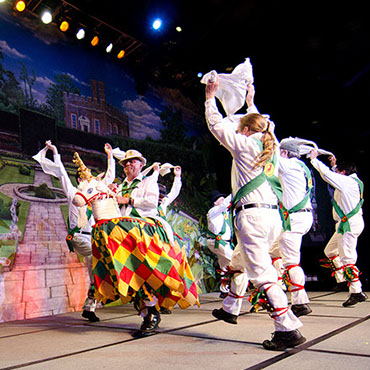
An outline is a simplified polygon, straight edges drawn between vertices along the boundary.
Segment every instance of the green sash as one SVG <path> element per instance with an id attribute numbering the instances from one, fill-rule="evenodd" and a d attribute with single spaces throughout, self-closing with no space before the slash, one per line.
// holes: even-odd
<path id="1" fill-rule="evenodd" d="M 122 196 L 125 197 L 129 197 L 134 189 L 137 188 L 138 183 L 142 180 L 136 179 L 134 179 L 130 187 L 128 189 L 128 183 L 126 182 L 123 183 L 122 188 Z M 141 217 L 136 208 L 132 206 L 132 209 L 130 213 L 130 217 Z M 121 207 L 124 205 L 120 205 Z"/>
<path id="2" fill-rule="evenodd" d="M 342 210 L 334 199 L 333 200 L 333 205 L 334 209 L 337 214 L 341 219 L 337 232 L 341 234 L 351 231 L 351 229 L 348 220 L 353 216 L 358 213 L 361 208 L 364 201 L 363 195 L 364 187 L 363 182 L 356 178 L 352 179 L 356 180 L 359 186 L 360 194 L 360 200 L 356 207 L 350 212 L 346 215 Z"/>
<path id="3" fill-rule="evenodd" d="M 267 162 L 264 167 L 262 173 L 250 181 L 241 188 L 238 191 L 232 201 L 232 210 L 235 206 L 240 200 L 242 198 L 250 193 L 261 185 L 266 181 L 268 181 L 274 193 L 278 199 L 278 206 L 279 212 L 282 222 L 284 231 L 291 230 L 289 214 L 287 210 L 283 205 L 281 201 L 282 195 L 282 188 L 278 177 L 274 175 L 274 172 L 277 161 L 277 156 L 275 152 L 272 161 Z M 263 150 L 263 145 L 261 141 L 257 139 L 254 139 L 260 147 L 261 153 Z"/>
<path id="4" fill-rule="evenodd" d="M 288 213 L 291 214 L 296 212 L 304 208 L 306 205 L 311 195 L 312 187 L 313 187 L 312 182 L 312 178 L 311 173 L 307 166 L 303 163 L 303 162 L 299 161 L 297 163 L 303 168 L 305 172 L 306 182 L 306 193 L 303 199 L 296 205 L 288 210 Z"/>
<path id="5" fill-rule="evenodd" d="M 157 209 L 159 216 L 165 220 L 166 220 L 166 215 L 165 215 L 162 207 L 161 206 L 160 204 L 157 208 Z"/>
<path id="6" fill-rule="evenodd" d="M 72 241 L 74 234 L 80 232 L 80 230 L 82 229 L 77 226 L 72 229 L 71 229 L 69 221 L 69 219 L 68 218 L 67 224 L 68 230 L 68 234 L 66 238 L 66 242 L 70 252 L 74 252 L 73 244 Z M 88 205 L 86 213 L 86 214 L 89 221 L 92 215 L 92 210 Z"/>
<path id="7" fill-rule="evenodd" d="M 208 229 L 207 230 L 207 234 L 211 237 L 215 239 L 215 246 L 214 244 L 215 249 L 218 249 L 220 244 L 224 247 L 227 243 L 228 242 L 221 238 L 225 234 L 227 225 L 229 225 L 231 232 L 230 244 L 233 251 L 235 247 L 232 241 L 233 233 L 233 228 L 231 222 L 231 218 L 229 217 L 230 213 L 229 211 L 225 211 L 221 214 L 224 216 L 224 220 L 222 228 L 219 234 L 214 233 Z"/>

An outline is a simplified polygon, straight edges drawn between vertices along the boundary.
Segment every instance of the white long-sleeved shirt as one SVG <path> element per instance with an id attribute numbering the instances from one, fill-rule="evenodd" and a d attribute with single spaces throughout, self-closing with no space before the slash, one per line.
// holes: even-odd
<path id="1" fill-rule="evenodd" d="M 208 229 L 213 233 L 217 235 L 221 232 L 223 225 L 225 221 L 225 217 L 224 212 L 226 212 L 230 205 L 232 197 L 231 194 L 225 198 L 221 204 L 214 206 L 208 211 L 207 216 Z M 222 236 L 222 240 L 230 240 L 232 232 L 229 224 L 226 224 L 226 228 L 225 232 Z"/>
<path id="2" fill-rule="evenodd" d="M 234 197 L 239 189 L 247 183 L 259 175 L 263 171 L 263 167 L 253 168 L 255 161 L 261 151 L 259 146 L 254 139 L 261 139 L 263 134 L 261 132 L 248 136 L 236 132 L 231 125 L 228 124 L 229 120 L 223 118 L 217 108 L 215 98 L 205 101 L 206 113 L 206 118 L 209 129 L 219 142 L 232 154 L 233 158 L 231 175 L 232 193 Z M 269 184 L 266 180 L 263 184 L 241 199 L 240 204 L 255 203 L 260 203 L 277 204 L 277 198 Z M 277 176 L 277 167 L 275 171 Z"/>
<path id="3" fill-rule="evenodd" d="M 77 226 L 79 207 L 76 207 L 72 202 L 75 195 L 78 190 L 72 183 L 67 173 L 61 160 L 60 154 L 52 156 L 54 157 L 54 163 L 60 167 L 61 175 L 58 177 L 61 183 L 64 192 L 66 196 L 68 201 L 69 217 L 69 224 L 72 229 Z M 108 156 L 108 166 L 107 171 L 102 181 L 104 181 L 107 185 L 113 182 L 115 178 L 115 161 L 113 156 Z M 80 230 L 86 232 L 91 232 L 93 226 L 95 221 L 92 215 L 89 220 L 87 225 Z M 85 212 L 86 210 L 86 206 L 84 206 Z"/>
<path id="4" fill-rule="evenodd" d="M 180 177 L 175 176 L 170 192 L 164 197 L 160 203 L 160 205 L 164 213 L 166 216 L 167 208 L 178 196 L 180 192 L 182 186 L 182 182 Z"/>
<path id="5" fill-rule="evenodd" d="M 134 201 L 134 208 L 137 210 L 141 217 L 152 217 L 157 215 L 157 210 L 159 195 L 159 189 L 156 176 L 150 176 L 143 178 L 143 176 L 140 172 L 140 174 L 130 182 L 126 179 L 122 182 L 127 184 L 127 188 L 131 187 L 132 182 L 137 179 L 140 180 L 136 188 L 132 191 L 130 196 Z M 126 204 L 121 209 L 121 215 L 124 217 L 129 217 L 133 206 Z M 122 191 L 122 185 L 119 189 L 119 193 Z"/>
<path id="6" fill-rule="evenodd" d="M 332 171 L 331 169 L 316 158 L 311 161 L 312 165 L 317 169 L 324 181 L 325 181 L 331 185 L 335 188 L 334 194 L 334 198 L 337 203 L 343 212 L 347 214 L 353 210 L 356 207 L 360 200 L 360 192 L 358 183 L 355 178 L 359 179 L 356 174 L 352 174 L 348 176 L 337 173 Z M 333 207 L 333 219 L 340 222 L 340 218 L 337 214 Z M 356 215 L 362 216 L 362 207 Z"/>
<path id="7" fill-rule="evenodd" d="M 283 191 L 282 202 L 285 208 L 290 209 L 299 203 L 303 200 L 306 194 L 307 182 L 306 178 L 305 171 L 299 163 L 299 162 L 304 163 L 296 158 L 288 158 L 280 157 L 279 164 L 279 172 L 278 170 L 279 179 L 281 183 Z M 311 202 L 309 198 L 304 208 L 312 209 Z"/>

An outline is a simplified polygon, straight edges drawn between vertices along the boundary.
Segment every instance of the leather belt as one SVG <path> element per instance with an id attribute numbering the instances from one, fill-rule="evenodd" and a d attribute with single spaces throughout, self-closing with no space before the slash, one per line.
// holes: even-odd
<path id="1" fill-rule="evenodd" d="M 304 209 L 299 210 L 293 213 L 306 212 L 312 212 L 312 209 L 308 209 L 304 208 Z"/>
<path id="2" fill-rule="evenodd" d="M 240 206 L 235 209 L 235 214 L 237 214 L 242 210 L 252 208 L 257 208 L 274 209 L 278 209 L 278 206 L 265 203 L 251 203 L 249 204 L 244 204 Z"/>
<path id="3" fill-rule="evenodd" d="M 90 235 L 91 235 L 91 232 L 81 231 L 76 234 Z"/>

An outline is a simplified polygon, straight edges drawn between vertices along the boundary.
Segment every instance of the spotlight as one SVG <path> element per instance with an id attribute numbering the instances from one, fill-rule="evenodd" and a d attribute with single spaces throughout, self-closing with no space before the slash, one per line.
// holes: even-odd
<path id="1" fill-rule="evenodd" d="M 69 23 L 66 21 L 62 21 L 62 22 L 59 27 L 62 32 L 66 32 L 69 28 Z"/>
<path id="2" fill-rule="evenodd" d="M 111 52 L 113 48 L 113 44 L 111 43 L 107 46 L 106 51 L 108 53 L 110 53 Z"/>
<path id="3" fill-rule="evenodd" d="M 20 12 L 23 12 L 25 10 L 26 6 L 25 2 L 23 1 L 17 1 L 15 5 L 15 9 Z"/>
<path id="4" fill-rule="evenodd" d="M 158 30 L 161 26 L 162 24 L 162 20 L 160 19 L 156 19 L 153 23 L 152 25 L 153 29 Z"/>
<path id="5" fill-rule="evenodd" d="M 177 28 L 176 26 L 176 31 L 179 32 L 183 31 L 182 30 L 182 29 L 179 25 Z"/>
<path id="6" fill-rule="evenodd" d="M 203 78 L 203 73 L 199 72 L 197 75 L 197 77 L 201 78 L 202 76 Z"/>
<path id="7" fill-rule="evenodd" d="M 81 29 L 79 29 L 76 35 L 77 39 L 81 40 L 82 39 L 85 37 L 85 31 L 82 27 Z"/>
<path id="8" fill-rule="evenodd" d="M 46 11 L 42 14 L 41 19 L 44 24 L 48 24 L 51 23 L 52 19 L 52 16 L 50 12 L 48 11 Z"/>
<path id="9" fill-rule="evenodd" d="M 99 41 L 99 40 L 98 36 L 94 36 L 92 40 L 91 41 L 91 45 L 94 46 L 98 45 Z"/>
<path id="10" fill-rule="evenodd" d="M 125 54 L 125 52 L 126 51 L 122 50 L 118 53 L 117 58 L 119 59 L 123 58 Z"/>

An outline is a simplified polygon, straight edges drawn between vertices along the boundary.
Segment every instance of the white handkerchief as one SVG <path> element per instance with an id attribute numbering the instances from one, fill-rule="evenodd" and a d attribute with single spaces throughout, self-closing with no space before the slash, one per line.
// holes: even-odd
<path id="1" fill-rule="evenodd" d="M 216 97 L 220 100 L 225 111 L 228 116 L 232 115 L 244 106 L 246 97 L 247 85 L 252 84 L 254 82 L 252 66 L 248 57 L 244 62 L 235 67 L 231 74 L 219 74 L 219 87 L 216 93 Z M 217 72 L 215 71 L 211 71 L 203 76 L 201 83 L 207 84 L 209 80 L 212 80 Z"/>
<path id="2" fill-rule="evenodd" d="M 45 148 L 40 151 L 35 155 L 32 158 L 38 162 L 41 166 L 44 173 L 60 178 L 62 175 L 62 171 L 61 166 L 46 158 L 46 153 L 48 149 L 46 146 Z"/>
<path id="3" fill-rule="evenodd" d="M 112 153 L 115 158 L 119 160 L 123 160 L 125 156 L 125 154 L 126 152 L 121 150 L 118 146 L 117 148 L 112 149 Z"/>

